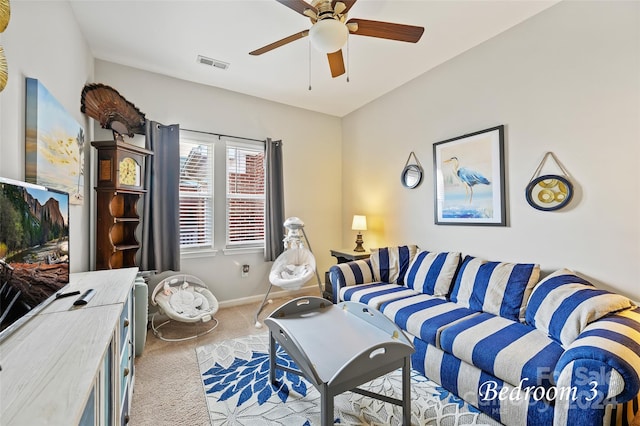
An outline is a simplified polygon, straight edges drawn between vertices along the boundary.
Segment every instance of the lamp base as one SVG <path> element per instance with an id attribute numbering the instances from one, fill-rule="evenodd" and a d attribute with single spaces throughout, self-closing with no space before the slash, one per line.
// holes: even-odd
<path id="1" fill-rule="evenodd" d="M 366 251 L 363 246 L 363 243 L 362 234 L 358 232 L 356 241 L 356 246 L 354 249 L 355 252 L 364 252 Z"/>

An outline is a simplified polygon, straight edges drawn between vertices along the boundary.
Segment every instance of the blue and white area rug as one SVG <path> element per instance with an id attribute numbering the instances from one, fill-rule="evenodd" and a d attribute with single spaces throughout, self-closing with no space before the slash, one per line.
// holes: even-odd
<path id="1" fill-rule="evenodd" d="M 320 395 L 314 386 L 299 376 L 278 370 L 277 375 L 278 386 L 272 386 L 269 381 L 268 334 L 259 334 L 203 346 L 196 349 L 208 408 L 212 425 L 248 425 L 252 426 L 267 425 L 320 425 Z M 431 381 L 412 371 L 411 384 L 412 412 L 412 425 L 497 425 L 495 421 Z M 402 425 L 402 412 L 401 407 L 350 392 L 346 392 L 334 398 L 335 424 L 344 425 Z M 401 369 L 362 385 L 363 389 L 401 399 Z M 277 355 L 277 362 L 297 369 L 287 354 L 280 348 Z"/>

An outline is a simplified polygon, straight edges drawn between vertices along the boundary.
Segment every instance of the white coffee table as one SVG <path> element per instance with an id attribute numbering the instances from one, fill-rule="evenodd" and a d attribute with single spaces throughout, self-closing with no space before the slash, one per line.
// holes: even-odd
<path id="1" fill-rule="evenodd" d="M 270 382 L 275 385 L 275 370 L 279 369 L 303 376 L 317 388 L 321 395 L 321 426 L 333 425 L 334 417 L 333 397 L 346 391 L 350 391 L 401 406 L 403 411 L 403 425 L 410 425 L 411 415 L 410 374 L 410 358 L 415 349 L 400 328 L 378 311 L 363 304 L 354 302 L 344 302 L 334 305 L 321 297 L 302 297 L 284 304 L 263 321 L 269 327 L 270 339 Z M 402 367 L 402 400 L 356 388 L 362 384 Z M 276 364 L 276 340 L 301 370 L 296 370 Z"/>

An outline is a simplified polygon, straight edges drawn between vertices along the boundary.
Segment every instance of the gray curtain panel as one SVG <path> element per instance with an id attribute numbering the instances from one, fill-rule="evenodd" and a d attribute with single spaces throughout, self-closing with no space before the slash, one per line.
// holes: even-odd
<path id="1" fill-rule="evenodd" d="M 265 250 L 264 257 L 265 261 L 274 261 L 284 250 L 283 244 L 284 232 L 284 194 L 282 141 L 273 141 L 268 137 L 265 144 L 266 173 L 265 180 Z"/>
<path id="2" fill-rule="evenodd" d="M 179 124 L 165 126 L 153 121 L 147 120 L 146 131 L 146 148 L 153 151 L 153 155 L 149 159 L 145 175 L 145 187 L 147 191 L 144 197 L 144 210 L 142 227 L 141 270 L 149 271 L 154 270 L 160 272 L 168 270 L 180 271 L 179 222 L 179 181 L 180 171 L 179 148 Z"/>

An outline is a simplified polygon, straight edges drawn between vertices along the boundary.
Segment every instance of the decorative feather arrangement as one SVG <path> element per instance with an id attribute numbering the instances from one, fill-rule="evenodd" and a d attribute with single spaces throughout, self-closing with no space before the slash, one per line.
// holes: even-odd
<path id="1" fill-rule="evenodd" d="M 132 138 L 136 134 L 145 134 L 145 115 L 133 104 L 120 95 L 116 90 L 106 85 L 97 83 L 95 84 L 87 84 L 83 89 L 81 97 L 81 111 L 90 117 L 100 122 L 102 128 L 109 129 L 121 135 L 127 135 Z"/>
<path id="2" fill-rule="evenodd" d="M 8 25 L 10 18 L 10 5 L 9 0 L 0 0 L 0 33 L 4 32 Z M 0 45 L 0 91 L 1 93 L 6 86 L 8 78 L 8 67 L 3 47 Z"/>
<path id="3" fill-rule="evenodd" d="M 8 77 L 8 68 L 6 59 L 4 53 L 3 47 L 1 45 L 0 47 L 0 92 L 4 89 L 7 83 Z"/>
<path id="4" fill-rule="evenodd" d="M 5 28 L 6 29 L 10 19 L 10 5 L 9 0 L 0 0 L 0 33 L 4 32 Z"/>

